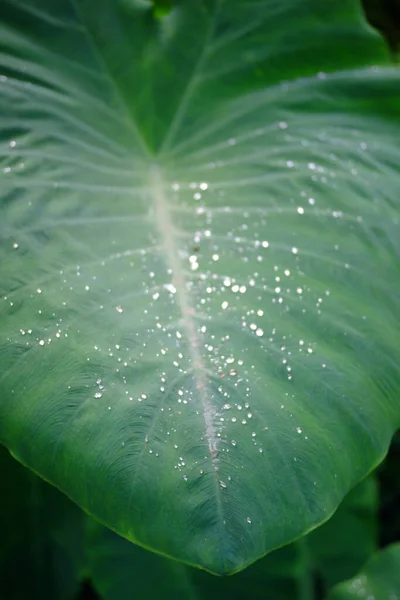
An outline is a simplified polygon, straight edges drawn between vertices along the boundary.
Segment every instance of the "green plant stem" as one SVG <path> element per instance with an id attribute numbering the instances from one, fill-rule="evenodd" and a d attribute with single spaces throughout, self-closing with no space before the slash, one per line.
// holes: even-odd
<path id="1" fill-rule="evenodd" d="M 315 595 L 314 576 L 311 567 L 311 560 L 306 539 L 304 537 L 295 542 L 299 555 L 299 571 L 300 573 L 298 581 L 298 600 L 316 600 Z"/>
<path id="2" fill-rule="evenodd" d="M 45 581 L 45 573 L 43 541 L 43 531 L 42 526 L 41 503 L 42 499 L 41 480 L 34 474 L 29 472 L 30 488 L 30 497 L 29 502 L 31 509 L 30 529 L 28 533 L 28 541 L 32 563 L 35 567 L 36 576 L 33 583 L 35 588 L 34 592 L 38 598 L 44 597 L 42 586 L 42 582 Z"/>
<path id="3" fill-rule="evenodd" d="M 191 580 L 188 570 L 188 567 L 177 561 L 171 560 L 171 568 L 173 572 L 177 582 L 184 590 L 187 595 L 187 600 L 199 600 L 199 596 L 193 583 Z"/>

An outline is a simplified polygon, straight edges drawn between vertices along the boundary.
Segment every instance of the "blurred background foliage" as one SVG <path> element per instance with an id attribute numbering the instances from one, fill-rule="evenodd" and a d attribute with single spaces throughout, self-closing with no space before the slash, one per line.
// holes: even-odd
<path id="1" fill-rule="evenodd" d="M 394 56 L 398 61 L 400 54 L 400 0 L 362 0 L 366 15 L 369 22 L 383 34 Z"/>

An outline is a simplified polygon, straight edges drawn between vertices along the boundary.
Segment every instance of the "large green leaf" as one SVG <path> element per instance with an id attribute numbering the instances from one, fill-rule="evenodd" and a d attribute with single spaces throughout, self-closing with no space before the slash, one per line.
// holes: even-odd
<path id="1" fill-rule="evenodd" d="M 389 66 L 384 43 L 364 22 L 358 2 L 303 0 L 189 0 L 177 2 L 163 19 L 143 0 L 39 0 L 3 2 L 1 89 L 2 193 L 0 208 L 1 261 L 0 356 L 0 439 L 22 462 L 59 487 L 88 512 L 132 542 L 218 574 L 236 571 L 329 518 L 347 491 L 382 459 L 399 419 L 399 242 L 397 213 L 400 118 L 400 73 Z"/>
<path id="2" fill-rule="evenodd" d="M 371 559 L 357 576 L 350 580 L 336 586 L 329 595 L 327 600 L 398 600 L 400 589 L 400 543 L 389 546 L 377 554 Z"/>

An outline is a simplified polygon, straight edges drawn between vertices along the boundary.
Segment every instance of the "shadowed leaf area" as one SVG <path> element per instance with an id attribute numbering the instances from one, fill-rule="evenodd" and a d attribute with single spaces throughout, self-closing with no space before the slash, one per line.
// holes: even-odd
<path id="1" fill-rule="evenodd" d="M 395 55 L 399 53 L 400 45 L 400 3 L 396 0 L 363 0 L 363 4 L 366 15 L 371 24 L 383 33 Z"/>

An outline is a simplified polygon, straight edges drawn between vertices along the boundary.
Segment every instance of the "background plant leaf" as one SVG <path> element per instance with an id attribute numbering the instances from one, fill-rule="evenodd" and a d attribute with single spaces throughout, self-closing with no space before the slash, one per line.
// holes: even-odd
<path id="1" fill-rule="evenodd" d="M 219 574 L 238 571 L 269 551 L 300 536 L 330 517 L 348 490 L 380 462 L 399 423 L 399 292 L 398 177 L 400 120 L 398 71 L 390 66 L 384 42 L 366 25 L 358 2 L 302 0 L 212 1 L 178 3 L 161 19 L 154 17 L 152 5 L 133 0 L 91 2 L 38 0 L 28 3 L 6 1 L 2 39 L 2 154 L 0 309 L 0 440 L 25 464 L 62 490 L 88 512 L 132 542 Z"/>
<path id="2" fill-rule="evenodd" d="M 378 600 L 397 600 L 400 588 L 400 544 L 398 543 L 389 546 L 375 555 L 367 564 L 358 575 L 351 580 L 335 586 L 327 600 L 346 600 L 375 598 Z"/>
<path id="3" fill-rule="evenodd" d="M 332 518 L 323 525 L 312 532 L 306 538 L 311 562 L 314 570 L 324 583 L 325 591 L 341 581 L 348 579 L 357 573 L 378 548 L 378 491 L 377 482 L 374 476 L 369 476 L 349 492 Z"/>

